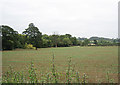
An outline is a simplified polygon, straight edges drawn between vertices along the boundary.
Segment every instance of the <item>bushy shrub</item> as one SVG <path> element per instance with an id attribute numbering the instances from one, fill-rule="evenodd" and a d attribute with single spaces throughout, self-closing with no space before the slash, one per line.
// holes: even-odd
<path id="1" fill-rule="evenodd" d="M 26 42 L 25 47 L 25 49 L 35 49 L 35 46 L 34 48 L 32 44 L 27 44 Z"/>

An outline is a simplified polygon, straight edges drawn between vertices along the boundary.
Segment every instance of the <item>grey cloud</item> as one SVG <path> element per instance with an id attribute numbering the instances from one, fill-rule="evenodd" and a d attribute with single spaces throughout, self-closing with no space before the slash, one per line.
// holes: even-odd
<path id="1" fill-rule="evenodd" d="M 52 34 L 52 32 L 57 31 L 61 34 L 69 33 L 73 35 L 74 36 L 78 37 L 78 36 L 82 37 L 101 36 L 106 37 L 115 38 L 119 35 L 117 35 L 118 31 L 117 24 L 118 17 L 117 16 L 118 11 L 117 10 L 118 0 L 9 0 L 3 0 L 1 1 L 2 7 L 2 15 L 1 13 L 2 19 L 1 24 L 5 24 L 11 26 L 20 33 L 27 27 L 29 23 L 33 22 L 43 33 Z"/>

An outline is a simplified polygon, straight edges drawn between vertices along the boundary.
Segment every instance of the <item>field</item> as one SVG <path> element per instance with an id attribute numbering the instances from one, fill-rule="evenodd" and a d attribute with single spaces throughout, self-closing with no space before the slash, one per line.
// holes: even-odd
<path id="1" fill-rule="evenodd" d="M 79 72 L 81 78 L 84 73 L 89 77 L 87 78 L 88 82 L 94 83 L 99 81 L 100 82 L 107 82 L 106 79 L 106 75 L 109 71 L 109 78 L 113 80 L 115 82 L 117 82 L 118 64 L 118 48 L 117 46 L 99 47 L 81 47 L 75 46 L 77 47 L 67 47 L 49 48 L 41 48 L 37 50 L 15 49 L 17 50 L 9 51 L 3 51 L 2 54 L 3 72 L 3 75 L 8 69 L 9 65 L 11 65 L 13 67 L 14 71 L 22 71 L 27 72 L 29 66 L 32 60 L 34 64 L 36 69 L 37 74 L 44 74 L 50 72 L 51 72 L 51 68 L 53 53 L 55 57 L 54 62 L 55 60 L 55 66 L 57 70 L 57 72 L 65 74 L 68 66 L 68 58 L 71 57 L 72 63 L 72 67 L 73 67 L 75 71 Z M 61 78 L 61 79 L 64 83 L 65 79 L 64 74 Z"/>

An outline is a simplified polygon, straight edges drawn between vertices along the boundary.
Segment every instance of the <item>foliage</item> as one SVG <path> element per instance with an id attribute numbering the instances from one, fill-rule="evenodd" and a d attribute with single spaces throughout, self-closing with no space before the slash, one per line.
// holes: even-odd
<path id="1" fill-rule="evenodd" d="M 86 38 L 82 44 L 82 46 L 89 46 L 87 45 L 91 42 L 87 39 Z"/>
<path id="2" fill-rule="evenodd" d="M 28 28 L 24 30 L 26 31 L 23 32 L 24 36 L 25 34 L 27 38 L 28 37 L 27 41 L 29 42 L 27 43 L 34 45 L 32 46 L 36 47 L 36 51 L 38 47 L 42 47 L 42 34 L 37 27 L 35 27 L 33 23 L 30 23 Z"/>
<path id="3" fill-rule="evenodd" d="M 68 63 L 68 67 L 66 68 L 68 68 L 66 72 L 66 76 L 65 74 L 63 74 L 56 72 L 54 60 L 54 56 L 53 54 L 52 65 L 52 72 L 47 73 L 45 74 L 41 74 L 44 76 L 41 76 L 38 74 L 36 72 L 37 69 L 34 67 L 34 63 L 32 62 L 31 62 L 28 72 L 28 77 L 27 75 L 23 75 L 23 72 L 19 71 L 20 72 L 15 72 L 12 67 L 13 66 L 9 66 L 9 70 L 3 74 L 2 82 L 3 84 L 6 83 L 17 83 L 15 84 L 19 83 L 23 84 L 21 83 L 30 83 L 34 85 L 35 84 L 40 83 L 44 84 L 42 83 L 46 84 L 51 83 L 56 83 L 57 85 L 58 81 L 63 82 L 63 80 L 59 80 L 61 79 L 59 78 L 58 77 L 59 74 L 61 78 L 62 77 L 61 75 L 65 75 L 66 77 L 66 79 L 64 83 L 69 84 L 74 83 L 83 84 L 87 84 L 88 82 L 88 74 L 87 76 L 84 72 L 83 76 L 80 76 L 78 71 L 74 72 L 75 70 L 76 69 L 72 69 L 72 66 L 71 61 L 72 63 L 71 58 L 70 56 Z M 109 74 L 107 71 L 106 78 L 107 83 L 115 83 L 112 81 L 114 80 L 109 77 Z M 41 80 L 38 79 L 39 75 L 41 78 Z M 101 83 L 99 82 L 98 82 L 99 84 Z"/>
<path id="4" fill-rule="evenodd" d="M 94 40 L 94 44 L 97 45 L 98 44 L 97 41 L 98 40 Z"/>
<path id="5" fill-rule="evenodd" d="M 5 25 L 0 26 L 0 33 L 2 37 L 2 42 L 5 42 L 3 43 L 2 44 L 3 50 L 10 50 L 18 48 L 24 48 L 26 47 L 26 43 L 29 44 L 30 44 L 37 48 L 36 49 L 36 51 L 38 47 L 39 48 L 46 47 L 44 48 L 51 47 L 61 47 L 78 46 L 96 46 L 94 45 L 99 46 L 116 46 L 118 45 L 120 40 L 118 39 L 113 39 L 98 37 L 90 37 L 89 39 L 87 38 L 82 38 L 78 37 L 78 38 L 71 36 L 73 35 L 67 34 L 63 35 L 59 35 L 55 33 L 52 35 L 43 34 L 42 36 L 42 34 L 36 26 L 32 23 L 30 23 L 28 28 L 24 30 L 22 34 L 17 33 L 19 32 L 12 30 L 14 29 L 10 27 Z"/>
<path id="6" fill-rule="evenodd" d="M 44 34 L 43 36 L 42 34 L 42 39 L 43 43 L 42 47 L 51 47 L 52 46 L 52 42 L 50 38 L 51 37 L 46 34 Z"/>
<path id="7" fill-rule="evenodd" d="M 55 67 L 54 59 L 54 55 L 53 53 L 52 65 L 52 74 L 54 81 L 54 83 L 58 83 L 58 74 Z"/>
<path id="8" fill-rule="evenodd" d="M 38 82 L 37 75 L 35 71 L 36 69 L 34 67 L 34 63 L 32 61 L 31 64 L 29 71 L 28 69 L 29 75 L 29 77 L 30 81 L 29 79 L 30 83 L 37 83 Z"/>
<path id="9" fill-rule="evenodd" d="M 71 84 L 71 73 L 70 75 L 71 71 L 71 56 L 68 62 L 68 68 L 66 73 L 66 77 L 68 85 L 70 82 Z"/>
<path id="10" fill-rule="evenodd" d="M 3 50 L 11 50 L 17 48 L 18 42 L 18 32 L 13 30 L 11 27 L 2 25 L 1 27 L 0 25 L 0 29 L 2 29 L 2 43 L 3 41 L 2 46 Z"/>
<path id="11" fill-rule="evenodd" d="M 25 49 L 35 49 L 35 47 L 34 47 L 32 46 L 34 45 L 25 43 Z"/>
<path id="12" fill-rule="evenodd" d="M 72 43 L 69 38 L 64 38 L 63 41 L 65 47 L 66 45 L 66 47 L 71 45 Z"/>
<path id="13" fill-rule="evenodd" d="M 51 38 L 52 44 L 54 47 L 58 47 L 59 37 L 59 35 L 54 34 L 49 38 Z"/>

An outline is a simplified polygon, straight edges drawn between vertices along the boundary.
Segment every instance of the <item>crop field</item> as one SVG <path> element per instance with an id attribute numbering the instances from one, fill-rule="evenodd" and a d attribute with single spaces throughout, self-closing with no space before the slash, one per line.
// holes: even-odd
<path id="1" fill-rule="evenodd" d="M 79 75 L 81 79 L 84 74 L 84 72 L 87 76 L 86 78 L 88 82 L 94 83 L 99 82 L 107 82 L 107 74 L 109 74 L 109 81 L 111 78 L 111 81 L 116 82 L 118 81 L 118 75 L 117 77 L 118 71 L 118 47 L 116 46 L 102 46 L 104 47 L 99 46 L 83 47 L 76 46 L 74 47 L 67 47 L 49 48 L 41 48 L 37 50 L 27 49 L 29 50 L 23 49 L 18 49 L 10 51 L 3 51 L 2 54 L 3 74 L 7 71 L 9 70 L 9 66 L 13 66 L 12 67 L 16 72 L 23 71 L 26 76 L 27 73 L 32 60 L 34 64 L 34 68 L 36 68 L 36 73 L 38 74 L 38 78 L 42 77 L 40 76 L 45 76 L 44 74 L 51 72 L 52 62 L 53 55 L 54 55 L 54 59 L 56 71 L 61 74 L 64 74 L 60 76 L 60 81 L 65 82 L 65 77 L 66 71 L 68 68 L 68 60 L 71 56 L 71 66 L 73 70 L 76 70 L 73 72 L 79 72 Z"/>

